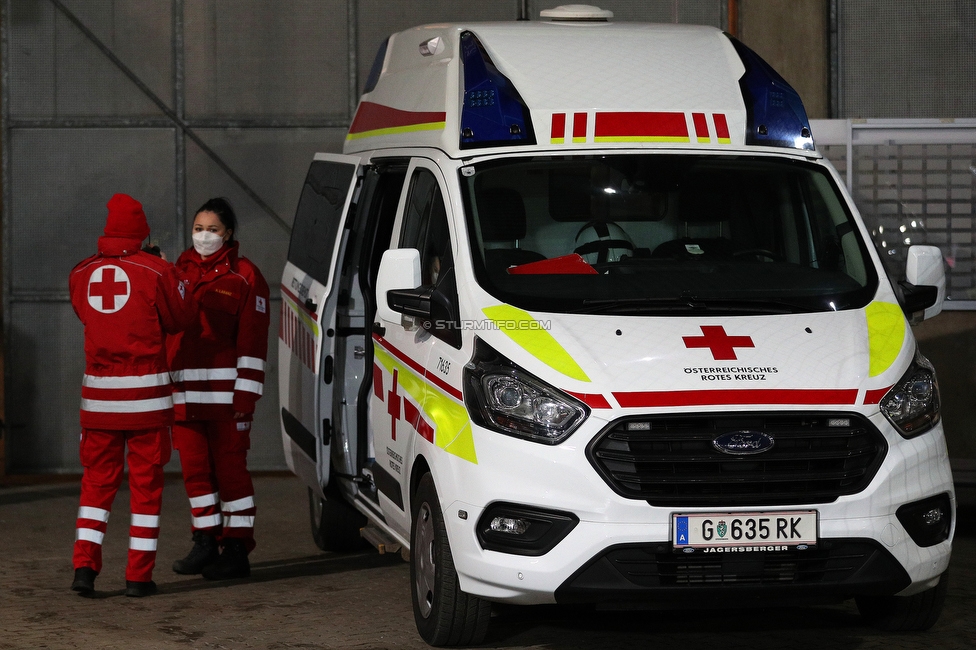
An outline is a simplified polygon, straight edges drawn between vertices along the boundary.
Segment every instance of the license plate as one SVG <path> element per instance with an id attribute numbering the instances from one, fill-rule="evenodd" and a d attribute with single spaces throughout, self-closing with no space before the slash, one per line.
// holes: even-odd
<path id="1" fill-rule="evenodd" d="M 673 547 L 676 552 L 693 552 L 700 549 L 705 553 L 770 552 L 812 548 L 817 544 L 818 522 L 818 511 L 794 511 L 790 512 L 758 512 L 672 514 Z"/>

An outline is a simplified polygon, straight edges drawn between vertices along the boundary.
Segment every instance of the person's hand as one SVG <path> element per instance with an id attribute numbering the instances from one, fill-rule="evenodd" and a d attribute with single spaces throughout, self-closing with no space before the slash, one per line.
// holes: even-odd
<path id="1" fill-rule="evenodd" d="M 161 249 L 159 255 L 163 261 L 168 261 L 168 259 L 165 253 Z"/>

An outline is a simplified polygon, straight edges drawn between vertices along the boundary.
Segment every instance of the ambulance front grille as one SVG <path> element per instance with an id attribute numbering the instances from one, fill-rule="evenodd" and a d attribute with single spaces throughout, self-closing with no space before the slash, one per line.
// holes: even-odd
<path id="1" fill-rule="evenodd" d="M 589 460 L 611 488 L 624 497 L 645 500 L 653 506 L 676 507 L 769 506 L 827 503 L 865 489 L 882 463 L 888 447 L 882 435 L 868 420 L 854 413 L 791 412 L 629 417 L 615 421 L 598 434 L 586 450 Z M 712 443 L 718 437 L 733 432 L 763 433 L 774 441 L 772 447 L 760 454 L 735 456 L 721 451 Z"/>

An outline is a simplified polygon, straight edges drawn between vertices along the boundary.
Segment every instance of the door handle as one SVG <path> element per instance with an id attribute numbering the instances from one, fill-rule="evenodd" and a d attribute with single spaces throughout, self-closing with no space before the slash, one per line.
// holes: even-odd
<path id="1" fill-rule="evenodd" d="M 309 311 L 313 312 L 317 312 L 317 306 L 315 302 L 310 298 L 306 298 L 304 305 Z"/>

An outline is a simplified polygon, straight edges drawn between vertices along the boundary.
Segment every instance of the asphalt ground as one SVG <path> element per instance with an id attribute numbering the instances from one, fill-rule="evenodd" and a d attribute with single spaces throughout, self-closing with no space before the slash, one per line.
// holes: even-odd
<path id="1" fill-rule="evenodd" d="M 71 553 L 78 502 L 77 482 L 0 488 L 0 648 L 261 648 L 272 650 L 291 648 L 365 649 L 428 648 L 416 633 L 411 606 L 408 565 L 396 555 L 380 555 L 371 549 L 343 556 L 320 552 L 310 538 L 306 490 L 295 477 L 276 475 L 256 478 L 258 548 L 251 554 L 252 576 L 248 579 L 217 583 L 175 574 L 169 566 L 190 549 L 189 508 L 178 478 L 166 481 L 156 576 L 160 594 L 142 600 L 123 596 L 128 527 L 128 492 L 123 489 L 117 497 L 103 548 L 105 565 L 96 582 L 96 598 L 83 598 L 68 589 L 72 578 Z M 484 647 L 515 649 L 671 648 L 680 650 L 777 649 L 968 649 L 976 647 L 976 487 L 959 488 L 958 525 L 950 571 L 952 575 L 945 609 L 937 625 L 927 633 L 885 634 L 863 624 L 852 602 L 822 607 L 738 610 L 606 612 L 553 606 L 496 608 Z"/>

